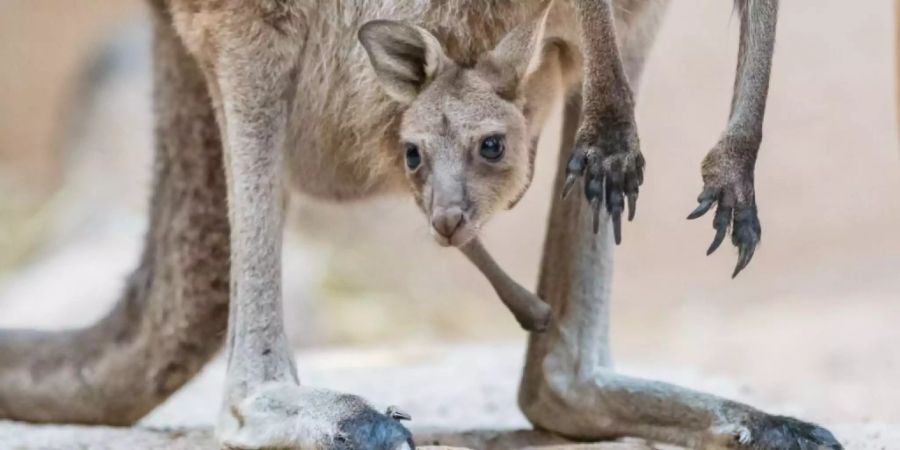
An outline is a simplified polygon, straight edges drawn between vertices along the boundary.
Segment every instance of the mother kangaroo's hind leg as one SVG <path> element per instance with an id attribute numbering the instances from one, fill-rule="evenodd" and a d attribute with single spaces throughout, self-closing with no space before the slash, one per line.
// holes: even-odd
<path id="1" fill-rule="evenodd" d="M 229 231 L 221 143 L 203 74 L 182 44 L 160 2 L 153 2 L 154 36 L 153 55 L 154 63 L 155 155 L 150 220 L 139 267 L 128 277 L 125 289 L 114 309 L 96 324 L 83 329 L 60 332 L 0 330 L 0 418 L 38 422 L 132 425 L 183 385 L 220 349 L 227 323 L 229 274 Z M 42 299 L 32 299 L 38 306 Z"/>
<path id="2" fill-rule="evenodd" d="M 306 34 L 299 3 L 250 1 L 196 7 L 195 2 L 181 6 L 176 0 L 172 15 L 180 34 L 205 69 L 224 140 L 231 229 L 231 293 L 227 348 L 228 362 L 225 397 L 216 434 L 228 448 L 267 448 L 399 450 L 413 446 L 410 434 L 397 420 L 404 415 L 378 413 L 359 397 L 300 385 L 292 355 L 284 333 L 281 300 L 281 255 L 284 208 L 283 153 L 298 76 L 302 76 L 301 54 Z"/>

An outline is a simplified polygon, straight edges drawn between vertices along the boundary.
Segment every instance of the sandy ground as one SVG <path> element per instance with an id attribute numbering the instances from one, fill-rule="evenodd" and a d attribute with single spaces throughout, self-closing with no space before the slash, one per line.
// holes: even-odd
<path id="1" fill-rule="evenodd" d="M 670 378 L 666 366 L 688 374 L 684 381 L 717 379 L 737 389 L 724 393 L 844 429 L 871 445 L 900 449 L 900 441 L 885 442 L 877 436 L 897 436 L 891 424 L 900 424 L 900 242 L 900 168 L 894 86 L 893 12 L 890 0 L 867 0 L 850 9 L 840 0 L 797 0 L 783 3 L 764 141 L 757 169 L 757 195 L 765 238 L 750 267 L 734 282 L 728 278 L 737 256 L 727 248 L 708 258 L 702 255 L 713 235 L 709 221 L 685 222 L 700 187 L 699 162 L 725 124 L 734 69 L 737 25 L 728 2 L 674 1 L 641 85 L 638 119 L 648 170 L 636 221 L 626 225 L 615 276 L 612 338 L 618 362 L 628 367 L 648 367 L 650 375 Z M 71 85 L 77 54 L 83 59 L 103 28 L 122 20 L 113 8 L 98 16 L 73 15 L 59 31 L 64 45 L 34 36 L 66 7 L 15 0 L 0 3 L 0 19 L 16 25 L 0 26 L 0 55 L 15 61 L 0 70 L 0 233 L 16 222 L 3 214 L 3 197 L 21 204 L 25 191 L 2 188 L 16 178 L 49 176 L 40 160 L 68 166 L 39 226 L 25 221 L 27 231 L 44 230 L 38 247 L 24 263 L 0 275 L 0 327 L 60 328 L 88 324 L 107 310 L 138 253 L 149 172 L 149 84 L 140 55 L 140 30 L 125 33 L 139 45 L 120 50 L 131 57 L 104 84 L 100 100 L 77 110 L 81 128 L 71 136 L 53 126 L 64 87 Z M 374 342 L 423 346 L 450 341 L 509 342 L 524 338 L 482 279 L 460 256 L 432 244 L 421 216 L 408 201 L 387 199 L 339 208 L 299 201 L 292 215 L 297 233 L 288 237 L 285 271 L 288 319 L 292 341 L 302 348 L 322 344 L 370 345 Z M 541 145 L 535 183 L 516 210 L 502 215 L 486 228 L 485 242 L 501 263 L 527 285 L 536 278 L 555 157 L 556 124 L 551 124 Z M 520 427 L 511 414 L 464 427 Z M 41 65 L 38 56 L 55 50 L 72 54 L 52 65 Z M 51 152 L 49 135 L 68 136 L 61 155 Z M 328 384 L 337 374 L 315 378 L 315 363 L 303 378 Z M 517 376 L 510 370 L 502 388 L 510 392 Z M 366 394 L 369 388 L 360 384 L 337 384 Z M 211 387 L 202 396 L 218 401 L 219 391 Z M 368 379 L 368 370 L 340 372 Z M 29 98 L 38 112 L 27 122 Z M 0 438 L 19 429 L 2 425 Z M 704 380 L 699 387 L 716 390 L 716 385 Z M 30 124 L 18 129 L 11 118 Z M 416 389 L 433 389 L 424 380 Z M 388 254 L 393 264 L 378 264 Z"/>
<path id="2" fill-rule="evenodd" d="M 411 428 L 421 445 L 437 443 L 483 450 L 568 449 L 565 439 L 526 430 L 530 427 L 515 405 L 515 392 L 523 348 L 517 345 L 428 346 L 403 345 L 388 349 L 351 348 L 308 351 L 298 355 L 305 383 L 362 394 L 378 408 L 397 405 L 412 415 Z M 212 401 L 223 388 L 224 361 L 218 359 L 185 388 L 153 412 L 134 429 L 91 427 L 39 426 L 0 421 L 0 449 L 37 450 L 87 448 L 99 450 L 162 449 L 216 449 L 209 426 L 215 420 L 218 402 Z M 900 449 L 900 431 L 885 424 L 836 424 L 828 424 L 848 450 Z M 624 367 L 622 372 L 661 379 L 760 404 L 740 386 L 726 380 L 706 378 L 690 371 L 643 367 Z M 572 450 L 676 450 L 671 447 L 629 439 L 615 443 L 572 446 Z M 766 405 L 771 409 L 778 409 L 777 405 Z"/>

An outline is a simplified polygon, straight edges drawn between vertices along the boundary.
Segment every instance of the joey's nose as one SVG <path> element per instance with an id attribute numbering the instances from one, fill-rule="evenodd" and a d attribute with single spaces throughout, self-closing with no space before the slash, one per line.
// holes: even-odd
<path id="1" fill-rule="evenodd" d="M 463 213 L 461 209 L 455 207 L 434 212 L 432 218 L 431 223 L 433 228 L 437 233 L 446 238 L 451 238 L 456 231 L 463 223 Z"/>

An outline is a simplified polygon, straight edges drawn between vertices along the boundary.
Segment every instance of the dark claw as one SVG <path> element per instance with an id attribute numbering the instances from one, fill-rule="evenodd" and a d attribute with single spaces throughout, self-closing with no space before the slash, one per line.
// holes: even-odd
<path id="1" fill-rule="evenodd" d="M 735 278 L 749 263 L 755 251 L 755 244 L 747 244 L 740 247 L 739 253 L 739 257 L 738 262 L 732 275 L 732 278 Z"/>
<path id="2" fill-rule="evenodd" d="M 696 209 L 689 214 L 688 220 L 692 220 L 702 216 L 706 213 L 717 200 L 719 196 L 719 190 L 715 188 L 710 188 L 708 187 L 703 189 L 701 193 L 697 198 L 697 200 L 700 204 Z"/>
<path id="3" fill-rule="evenodd" d="M 705 187 L 698 196 L 696 201 L 701 202 L 707 199 L 716 199 L 719 195 L 719 189 L 711 187 Z"/>
<path id="4" fill-rule="evenodd" d="M 393 405 L 388 407 L 385 414 L 390 417 L 394 419 L 399 421 L 404 420 L 409 421 L 413 419 L 410 414 L 400 409 L 396 406 Z"/>
<path id="5" fill-rule="evenodd" d="M 713 226 L 716 230 L 716 236 L 707 251 L 707 255 L 712 254 L 720 245 L 724 239 L 732 219 L 732 208 L 725 206 L 721 202 L 717 208 L 713 222 Z"/>
<path id="6" fill-rule="evenodd" d="M 757 245 L 761 237 L 761 230 L 757 215 L 757 210 L 755 206 L 736 209 L 734 215 L 734 225 L 732 237 L 733 244 L 739 248 L 739 256 L 737 265 L 733 273 L 732 277 L 734 277 L 748 265 L 754 254 Z"/>
<path id="7" fill-rule="evenodd" d="M 751 426 L 751 433 L 753 437 L 752 448 L 764 450 L 779 450 L 783 449 L 798 450 L 843 450 L 843 447 L 830 431 L 817 425 L 805 422 L 787 416 L 767 416 Z"/>
<path id="8" fill-rule="evenodd" d="M 621 218 L 622 214 L 620 209 L 616 209 L 612 216 L 614 235 L 616 245 L 621 244 Z"/>
<path id="9" fill-rule="evenodd" d="M 329 449 L 338 450 L 371 449 L 395 449 L 406 443 L 412 449 L 416 448 L 411 434 L 400 421 L 409 416 L 394 407 L 389 407 L 384 414 L 373 409 L 359 399 L 351 396 L 345 396 L 351 401 L 355 403 L 353 412 L 341 418 L 338 422 L 333 444 Z"/>
<path id="10" fill-rule="evenodd" d="M 606 207 L 613 221 L 615 242 L 618 246 L 621 242 L 621 219 L 622 213 L 625 207 L 625 199 L 623 193 L 624 175 L 621 171 L 621 164 L 613 166 L 613 170 L 606 178 Z"/>
<path id="11" fill-rule="evenodd" d="M 596 234 L 599 230 L 599 224 L 600 210 L 602 201 L 603 189 L 603 184 L 602 179 L 598 174 L 594 174 L 594 177 L 589 174 L 584 183 L 585 189 L 585 195 L 590 203 L 593 213 L 593 229 Z"/>
<path id="12" fill-rule="evenodd" d="M 627 176 L 625 179 L 625 194 L 627 199 L 628 215 L 628 222 L 632 221 L 636 212 L 636 204 L 639 193 L 639 176 L 640 168 L 638 167 L 633 175 Z"/>
<path id="13" fill-rule="evenodd" d="M 601 197 L 604 193 L 602 173 L 588 173 L 584 181 L 584 186 L 585 196 L 589 201 L 596 197 Z"/>
<path id="14" fill-rule="evenodd" d="M 638 196 L 638 192 L 634 192 L 627 195 L 628 205 L 628 220 L 629 222 L 633 220 L 636 212 L 636 204 Z"/>
<path id="15" fill-rule="evenodd" d="M 706 253 L 707 256 L 711 255 L 720 245 L 724 240 L 727 233 L 727 227 L 717 228 L 716 234 L 713 241 L 708 249 Z"/>
<path id="16" fill-rule="evenodd" d="M 585 166 L 584 161 L 585 157 L 585 153 L 583 149 L 576 148 L 575 152 L 573 154 L 568 161 L 566 170 L 568 174 L 575 175 L 580 175 L 583 173 Z"/>
<path id="17" fill-rule="evenodd" d="M 614 238 L 617 244 L 621 243 L 621 227 L 622 217 L 627 212 L 628 221 L 634 220 L 639 187 L 643 178 L 644 160 L 640 153 L 629 149 L 630 141 L 614 142 L 605 149 L 590 143 L 596 140 L 592 138 L 579 140 L 566 164 L 564 178 L 560 187 L 560 196 L 565 199 L 571 193 L 579 177 L 583 177 L 583 188 L 586 199 L 592 210 L 592 225 L 595 233 L 599 233 L 600 223 L 600 208 L 605 207 L 614 222 Z M 625 135 L 611 137 L 617 139 Z"/>
<path id="18" fill-rule="evenodd" d="M 699 206 L 688 215 L 687 218 L 688 220 L 692 220 L 700 217 L 706 213 L 713 205 L 715 202 L 715 198 L 701 200 Z"/>
<path id="19" fill-rule="evenodd" d="M 567 196 L 574 184 L 578 176 L 583 174 L 585 167 L 585 159 L 584 152 L 578 149 L 576 149 L 570 158 L 567 164 L 566 169 L 567 176 L 563 186 L 562 195 L 563 199 Z"/>
<path id="20" fill-rule="evenodd" d="M 595 234 L 599 231 L 600 207 L 600 197 L 598 196 L 591 199 L 591 206 L 593 213 L 593 230 Z"/>
<path id="21" fill-rule="evenodd" d="M 566 178 L 562 191 L 561 197 L 564 199 L 568 196 L 574 185 L 577 178 L 576 175 L 569 173 Z"/>

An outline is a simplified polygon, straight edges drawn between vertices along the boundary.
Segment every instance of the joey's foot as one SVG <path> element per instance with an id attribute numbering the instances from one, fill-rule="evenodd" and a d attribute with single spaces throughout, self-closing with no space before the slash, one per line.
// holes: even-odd
<path id="1" fill-rule="evenodd" d="M 600 206 L 604 203 L 613 222 L 616 245 L 621 243 L 621 217 L 625 207 L 625 199 L 628 204 L 628 221 L 633 220 L 635 214 L 639 188 L 642 183 L 645 161 L 639 149 L 639 142 L 635 125 L 632 119 L 598 126 L 596 132 L 579 131 L 575 148 L 566 168 L 567 175 L 563 191 L 563 197 L 571 190 L 579 176 L 584 176 L 584 190 L 586 198 L 593 210 L 593 226 L 595 234 L 599 229 Z"/>
<path id="2" fill-rule="evenodd" d="M 720 441 L 729 448 L 744 450 L 842 450 L 843 448 L 830 431 L 817 425 L 786 416 L 776 416 L 763 413 L 739 425 L 725 425 L 718 427 L 715 431 Z"/>
<path id="3" fill-rule="evenodd" d="M 280 382 L 261 385 L 243 400 L 226 406 L 217 429 L 217 436 L 225 449 L 252 449 L 271 448 L 305 450 L 309 449 L 346 450 L 411 450 L 415 448 L 410 432 L 400 424 L 400 420 L 410 420 L 408 415 L 391 406 L 384 414 L 376 411 L 364 400 L 357 396 L 321 389 L 305 387 Z"/>
<path id="4" fill-rule="evenodd" d="M 749 263 L 761 238 L 761 228 L 755 200 L 754 179 L 754 169 L 759 140 L 724 138 L 715 148 L 708 153 L 702 164 L 702 172 L 704 188 L 698 198 L 699 204 L 687 219 L 695 219 L 704 215 L 713 205 L 717 205 L 712 225 L 717 232 L 707 252 L 707 256 L 712 253 L 721 245 L 730 227 L 732 244 L 739 249 L 738 261 L 731 277 L 737 276 Z"/>

